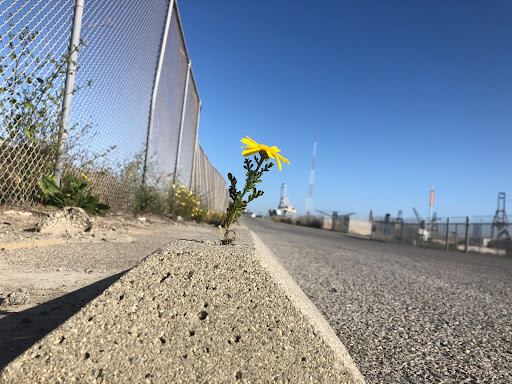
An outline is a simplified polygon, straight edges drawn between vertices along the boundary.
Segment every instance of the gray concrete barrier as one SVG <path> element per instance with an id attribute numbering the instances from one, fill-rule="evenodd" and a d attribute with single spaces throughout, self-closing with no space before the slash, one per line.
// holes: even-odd
<path id="1" fill-rule="evenodd" d="M 239 229 L 235 245 L 224 246 L 219 244 L 217 232 L 195 239 L 174 241 L 148 256 L 74 316 L 53 331 L 8 365 L 0 374 L 0 383 L 90 382 L 95 383 L 255 383 L 264 382 L 365 383 L 363 378 L 346 350 L 322 316 L 256 235 L 245 229 Z"/>

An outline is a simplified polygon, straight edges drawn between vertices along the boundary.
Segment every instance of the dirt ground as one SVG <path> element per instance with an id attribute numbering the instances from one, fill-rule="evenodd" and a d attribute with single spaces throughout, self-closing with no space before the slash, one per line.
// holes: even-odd
<path id="1" fill-rule="evenodd" d="M 112 215 L 105 217 L 95 217 L 93 230 L 87 232 L 56 234 L 43 234 L 35 231 L 36 225 L 52 212 L 41 210 L 0 207 L 0 369 L 31 345 L 71 316 L 115 281 L 125 272 L 146 256 L 174 239 L 191 238 L 215 229 L 211 225 L 174 221 L 152 216 L 141 218 L 128 215 Z"/>

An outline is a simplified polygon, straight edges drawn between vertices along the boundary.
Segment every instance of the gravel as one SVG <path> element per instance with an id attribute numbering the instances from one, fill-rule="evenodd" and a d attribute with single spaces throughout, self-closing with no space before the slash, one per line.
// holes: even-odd
<path id="1" fill-rule="evenodd" d="M 338 233 L 277 223 L 260 219 L 246 219 L 245 224 L 261 238 L 324 315 L 348 350 L 368 383 L 512 383 L 512 258 L 423 249 L 354 238 Z"/>

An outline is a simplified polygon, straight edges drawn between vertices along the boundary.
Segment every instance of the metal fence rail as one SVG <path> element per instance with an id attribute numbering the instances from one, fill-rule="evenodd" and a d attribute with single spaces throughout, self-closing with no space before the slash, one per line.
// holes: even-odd
<path id="1" fill-rule="evenodd" d="M 0 5 L 0 204 L 37 204 L 38 182 L 43 176 L 54 174 L 58 158 L 63 161 L 63 173 L 87 174 L 96 193 L 101 194 L 103 200 L 116 209 L 126 209 L 131 205 L 135 190 L 144 182 L 164 190 L 169 184 L 180 183 L 200 194 L 211 210 L 224 211 L 226 204 L 226 182 L 209 161 L 198 143 L 198 127 L 201 104 L 186 45 L 177 4 L 175 0 L 156 0 L 145 2 L 134 0 L 85 0 L 80 27 L 80 44 L 74 46 L 70 44 L 74 21 L 75 0 L 3 0 Z M 78 52 L 74 77 L 74 91 L 65 96 L 66 69 L 76 63 L 69 63 L 69 52 Z M 64 97 L 70 98 L 69 121 L 63 121 Z M 58 140 L 67 135 L 63 152 L 58 151 Z"/>
<path id="2" fill-rule="evenodd" d="M 512 254 L 512 242 L 510 238 L 509 225 L 498 225 L 494 223 L 492 216 L 475 216 L 471 217 L 457 217 L 441 219 L 431 223 L 415 223 L 411 220 L 400 221 L 390 220 L 374 220 L 372 227 L 371 238 L 375 240 L 448 250 L 468 251 L 501 255 Z"/>

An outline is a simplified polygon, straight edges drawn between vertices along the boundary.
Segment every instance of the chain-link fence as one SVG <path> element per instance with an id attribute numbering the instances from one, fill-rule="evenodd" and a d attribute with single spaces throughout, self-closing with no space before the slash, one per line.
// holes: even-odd
<path id="1" fill-rule="evenodd" d="M 407 220 L 397 220 L 389 218 L 375 218 L 372 227 L 371 238 L 382 241 L 448 250 L 469 251 L 501 255 L 512 254 L 512 241 L 510 235 L 509 221 L 512 217 L 508 216 L 497 222 L 492 216 L 474 216 L 472 217 L 455 217 L 435 220 L 430 223 L 426 221 L 418 222 L 411 219 Z"/>
<path id="2" fill-rule="evenodd" d="M 226 186 L 225 180 L 216 168 L 211 164 L 202 147 L 199 146 L 194 163 L 195 164 L 193 173 L 192 188 L 200 196 L 201 200 L 207 205 L 208 209 L 218 211 L 225 210 L 229 201 L 229 195 Z"/>
<path id="3" fill-rule="evenodd" d="M 155 0 L 149 1 L 121 0 L 3 0 L 0 5 L 0 204 L 37 204 L 38 182 L 44 176 L 60 172 L 54 168 L 60 159 L 63 164 L 62 174 L 71 173 L 78 175 L 86 173 L 96 193 L 101 194 L 103 201 L 117 209 L 127 209 L 131 204 L 137 189 L 143 182 L 161 188 L 178 182 L 202 195 L 210 210 L 223 211 L 226 206 L 226 182 L 208 160 L 198 143 L 197 135 L 201 103 L 192 71 L 176 2 L 172 0 Z M 80 18 L 75 11 L 83 5 L 83 14 Z M 59 151 L 59 141 L 65 140 L 63 151 Z M 71 44 L 73 33 L 78 44 Z"/>

